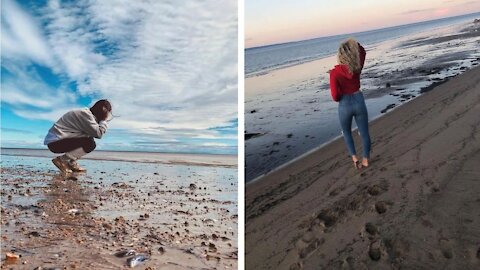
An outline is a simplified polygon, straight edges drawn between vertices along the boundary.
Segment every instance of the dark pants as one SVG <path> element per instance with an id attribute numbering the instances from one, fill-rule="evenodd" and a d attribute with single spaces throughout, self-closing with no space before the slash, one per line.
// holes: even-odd
<path id="1" fill-rule="evenodd" d="M 92 137 L 81 137 L 79 138 L 70 138 L 64 139 L 50 143 L 47 145 L 50 151 L 54 153 L 62 153 L 69 152 L 75 149 L 82 147 L 85 152 L 88 153 L 92 152 L 96 147 L 96 143 Z"/>
<path id="2" fill-rule="evenodd" d="M 356 153 L 351 131 L 351 127 L 353 118 L 354 118 L 358 128 L 362 142 L 363 146 L 363 157 L 368 158 L 370 154 L 371 144 L 368 125 L 368 114 L 364 98 L 362 92 L 359 91 L 355 93 L 350 95 L 343 95 L 339 103 L 338 111 L 342 130 L 345 141 L 350 155 L 356 155 Z"/>

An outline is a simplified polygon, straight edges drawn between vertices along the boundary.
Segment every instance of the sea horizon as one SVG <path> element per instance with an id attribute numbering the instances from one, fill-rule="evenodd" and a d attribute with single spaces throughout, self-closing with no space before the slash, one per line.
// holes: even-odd
<path id="1" fill-rule="evenodd" d="M 82 157 L 82 160 L 116 161 L 119 162 L 130 162 L 147 163 L 173 165 L 202 166 L 208 166 L 227 167 L 232 168 L 237 167 L 238 156 L 234 155 L 223 154 L 175 153 L 151 152 L 124 151 L 96 150 Z M 0 148 L 1 156 L 19 156 L 45 158 L 52 158 L 59 155 L 51 152 L 47 149 L 15 148 Z"/>
<path id="2" fill-rule="evenodd" d="M 315 40 L 317 39 L 332 38 L 349 35 L 360 34 L 364 34 L 374 32 L 381 30 L 385 30 L 402 27 L 407 27 L 425 23 L 429 22 L 433 22 L 452 19 L 462 17 L 466 17 L 477 14 L 480 15 L 480 11 L 454 16 L 446 17 L 430 20 L 421 21 L 412 23 L 402 24 L 397 25 L 378 28 L 362 31 L 357 32 L 353 32 L 338 34 L 333 35 L 321 36 L 310 38 L 290 41 L 284 42 L 274 43 L 270 44 L 251 47 L 245 47 L 244 51 L 262 48 L 271 47 L 275 46 L 280 45 L 292 44 L 302 42 Z"/>
<path id="3" fill-rule="evenodd" d="M 374 46 L 383 42 L 400 38 L 451 25 L 465 22 L 474 18 L 480 17 L 480 11 L 477 12 L 456 16 L 389 27 L 375 29 L 359 32 L 320 37 L 302 40 L 245 48 L 245 78 L 263 75 L 273 71 L 310 62 L 329 57 L 335 54 L 338 48 L 338 44 L 346 38 L 353 37 L 359 41 L 367 50 Z"/>

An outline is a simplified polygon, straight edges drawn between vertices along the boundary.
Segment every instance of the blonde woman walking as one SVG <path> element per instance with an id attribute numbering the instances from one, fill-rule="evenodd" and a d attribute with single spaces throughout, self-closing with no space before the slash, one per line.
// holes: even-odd
<path id="1" fill-rule="evenodd" d="M 345 142 L 348 150 L 354 163 L 355 168 L 359 169 L 363 166 L 365 167 L 369 166 L 369 158 L 371 146 L 368 124 L 368 113 L 363 95 L 360 89 L 360 76 L 364 63 L 366 55 L 365 49 L 354 39 L 350 39 L 340 44 L 337 56 L 338 64 L 330 72 L 330 82 L 331 94 L 334 101 L 339 102 L 338 110 L 339 118 Z M 363 146 L 363 155 L 361 163 L 357 156 L 351 130 L 352 120 L 354 118 L 359 130 Z"/>

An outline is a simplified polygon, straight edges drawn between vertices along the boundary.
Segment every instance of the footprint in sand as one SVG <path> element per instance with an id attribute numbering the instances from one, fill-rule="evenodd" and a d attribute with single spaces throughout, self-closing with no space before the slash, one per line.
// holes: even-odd
<path id="1" fill-rule="evenodd" d="M 370 196 L 375 196 L 379 195 L 382 191 L 382 190 L 379 186 L 375 185 L 368 188 L 368 194 L 372 195 Z"/>
<path id="2" fill-rule="evenodd" d="M 323 222 L 326 227 L 330 227 L 334 225 L 336 222 L 338 218 L 338 216 L 334 213 L 331 211 L 323 211 L 319 213 L 317 217 L 320 221 L 324 221 Z"/>
<path id="3" fill-rule="evenodd" d="M 368 194 L 372 196 L 376 196 L 380 194 L 389 190 L 389 184 L 387 180 L 383 179 L 381 179 L 383 180 L 379 183 L 369 187 L 367 190 Z"/>
<path id="4" fill-rule="evenodd" d="M 387 252 L 390 260 L 393 261 L 401 261 L 406 255 L 409 252 L 410 248 L 410 243 L 404 239 L 399 238 L 396 238 L 392 239 L 385 239 L 384 242 L 383 242 Z"/>
<path id="5" fill-rule="evenodd" d="M 315 251 L 319 246 L 325 242 L 326 241 L 322 238 L 323 239 L 314 239 L 304 248 L 300 250 L 299 251 L 299 257 L 303 259 L 304 258 L 305 258 Z"/>
<path id="6" fill-rule="evenodd" d="M 290 266 L 290 270 L 298 270 L 302 269 L 302 264 L 299 262 L 297 262 L 295 263 Z"/>
<path id="7" fill-rule="evenodd" d="M 382 214 L 386 212 L 387 210 L 387 206 L 385 202 L 384 201 L 380 201 L 375 204 L 375 208 L 377 212 L 377 213 Z"/>
<path id="8" fill-rule="evenodd" d="M 330 198 L 331 197 L 335 196 L 339 194 L 340 190 L 341 189 L 337 188 L 333 190 L 329 193 Z"/>
<path id="9" fill-rule="evenodd" d="M 370 244 L 369 251 L 369 256 L 372 260 L 376 261 L 380 260 L 381 256 L 381 242 L 379 241 L 375 241 Z"/>
<path id="10" fill-rule="evenodd" d="M 370 223 L 366 223 L 365 227 L 365 231 L 369 234 L 373 236 L 374 234 L 375 236 L 378 232 L 378 231 L 377 227 L 373 224 L 369 222 Z"/>
<path id="11" fill-rule="evenodd" d="M 440 239 L 439 242 L 442 254 L 446 259 L 450 259 L 453 258 L 453 252 L 451 246 L 449 242 L 449 240 L 442 238 L 444 239 Z"/>
<path id="12" fill-rule="evenodd" d="M 350 256 L 343 261 L 342 269 L 358 269 L 358 263 L 356 263 L 354 258 Z"/>
<path id="13" fill-rule="evenodd" d="M 312 231 L 308 231 L 296 242 L 295 246 L 298 252 L 299 258 L 303 259 L 307 257 L 312 253 L 321 245 L 325 242 L 324 238 L 319 239 L 317 235 Z"/>

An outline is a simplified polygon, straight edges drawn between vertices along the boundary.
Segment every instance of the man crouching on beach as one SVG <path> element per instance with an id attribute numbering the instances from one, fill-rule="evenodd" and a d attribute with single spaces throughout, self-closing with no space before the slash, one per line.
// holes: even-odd
<path id="1" fill-rule="evenodd" d="M 55 166 L 63 173 L 80 172 L 86 172 L 85 168 L 80 167 L 76 161 L 88 153 L 92 152 L 96 146 L 94 138 L 100 139 L 105 133 L 107 129 L 107 123 L 112 117 L 111 113 L 112 109 L 110 102 L 107 100 L 99 100 L 90 108 L 79 109 L 70 111 L 63 115 L 49 130 L 45 138 L 44 143 L 54 153 L 64 153 L 64 155 L 56 157 L 52 161 Z"/>

